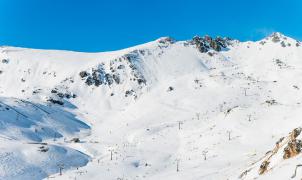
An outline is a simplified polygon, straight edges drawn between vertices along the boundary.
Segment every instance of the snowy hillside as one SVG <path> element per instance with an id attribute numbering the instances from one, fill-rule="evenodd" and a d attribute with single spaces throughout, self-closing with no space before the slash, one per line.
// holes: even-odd
<path id="1" fill-rule="evenodd" d="M 300 119 L 302 107 L 302 50 L 300 42 L 279 33 L 275 33 L 262 40 L 254 42 L 241 42 L 227 38 L 196 37 L 187 41 L 176 41 L 170 38 L 161 38 L 152 42 L 115 52 L 88 53 L 48 50 L 40 50 L 0 46 L 0 179 L 87 179 L 104 180 L 179 179 L 194 180 L 207 179 L 281 179 L 300 178 L 302 174 L 299 164 L 302 157 L 300 153 L 302 149 L 300 132 L 302 124 Z"/>

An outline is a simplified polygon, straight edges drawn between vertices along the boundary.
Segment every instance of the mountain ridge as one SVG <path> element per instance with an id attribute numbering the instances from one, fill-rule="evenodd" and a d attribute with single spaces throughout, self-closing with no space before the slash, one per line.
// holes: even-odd
<path id="1" fill-rule="evenodd" d="M 88 52 L 80 51 L 66 50 L 48 49 L 30 48 L 14 46 L 4 45 L 0 46 L 0 48 L 15 48 L 20 49 L 37 50 L 56 51 L 63 51 L 79 53 L 95 54 L 105 52 L 115 52 L 130 49 L 136 49 L 145 45 L 151 44 L 154 42 L 158 42 L 169 39 L 174 42 L 179 42 L 183 41 L 183 42 L 187 41 L 191 41 L 194 37 L 206 38 L 205 37 L 215 38 L 209 35 L 199 36 L 201 35 L 196 35 L 190 40 L 180 40 L 180 41 L 173 38 L 174 37 L 166 36 L 160 37 L 152 41 L 150 41 L 146 43 L 144 43 L 129 47 L 130 48 L 124 48 L 116 50 L 110 51 L 106 51 Z M 268 38 L 275 34 L 279 35 L 277 36 L 290 37 L 285 35 L 280 32 L 274 32 L 269 35 L 265 37 L 262 39 L 254 41 L 252 42 L 260 41 Z M 241 41 L 227 37 L 216 36 L 216 38 L 225 38 L 234 40 L 240 42 L 249 42 L 247 41 Z"/>

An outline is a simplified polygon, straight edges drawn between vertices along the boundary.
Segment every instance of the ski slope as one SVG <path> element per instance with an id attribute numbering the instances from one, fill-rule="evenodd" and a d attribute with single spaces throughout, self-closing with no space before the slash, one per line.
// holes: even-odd
<path id="1" fill-rule="evenodd" d="M 299 153 L 289 158 L 283 159 L 284 149 L 289 141 L 285 141 L 276 153 L 267 154 L 281 137 L 285 137 L 301 124 L 302 51 L 299 41 L 277 32 L 259 41 L 241 42 L 229 39 L 211 39 L 207 36 L 203 38 L 196 37 L 187 41 L 176 41 L 169 38 L 163 38 L 141 45 L 118 51 L 95 53 L 89 53 L 49 50 L 40 50 L 11 47 L 0 47 L 0 170 L 0 179 L 109 179 L 131 180 L 156 179 L 216 180 L 221 179 L 291 179 L 301 157 Z M 261 164 L 270 154 L 269 165 L 263 173 L 258 173 Z M 301 177 L 302 170 L 297 167 L 295 178 Z"/>

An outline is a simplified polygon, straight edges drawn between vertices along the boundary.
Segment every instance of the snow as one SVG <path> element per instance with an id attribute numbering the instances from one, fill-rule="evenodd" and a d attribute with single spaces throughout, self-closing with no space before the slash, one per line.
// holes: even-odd
<path id="1" fill-rule="evenodd" d="M 272 149 L 275 143 L 294 129 L 301 126 L 300 118 L 301 110 L 301 83 L 302 51 L 301 46 L 296 46 L 297 41 L 281 34 L 274 34 L 280 38 L 280 42 L 272 42 L 273 36 L 254 42 L 246 42 L 232 41 L 228 48 L 218 52 L 211 50 L 212 56 L 207 53 L 200 53 L 194 45 L 184 41 L 172 42 L 162 38 L 149 43 L 118 51 L 97 53 L 86 53 L 50 50 L 39 50 L 10 47 L 0 47 L 0 61 L 7 58 L 8 62 L 0 62 L 0 106 L 0 179 L 41 179 L 45 178 L 60 179 L 179 179 L 240 179 L 240 175 L 246 170 L 251 169 L 243 179 L 287 179 L 291 177 L 302 155 L 286 160 L 282 158 L 282 148 L 272 163 L 275 167 L 262 175 L 258 174 L 260 163 L 266 152 Z M 78 76 L 81 71 L 86 71 L 93 80 L 91 85 L 87 85 L 87 77 Z M 102 84 L 98 86 L 94 72 L 101 73 Z M 110 84 L 111 75 L 118 75 L 120 82 L 113 80 Z M 63 105 L 51 103 L 50 99 L 61 101 Z M 79 138 L 80 143 L 71 140 L 75 138 Z M 297 169 L 297 178 L 302 172 Z M 281 41 L 286 43 L 286 47 L 282 47 Z M 58 173 L 63 165 L 62 174 Z M 41 153 L 41 148 L 48 150 Z M 64 98 L 60 97 L 59 93 L 63 94 Z"/>

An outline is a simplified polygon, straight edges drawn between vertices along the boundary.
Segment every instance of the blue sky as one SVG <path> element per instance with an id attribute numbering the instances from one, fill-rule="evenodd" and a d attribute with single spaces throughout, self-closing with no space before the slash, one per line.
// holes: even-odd
<path id="1" fill-rule="evenodd" d="M 274 31 L 279 31 L 287 35 L 302 40 L 302 15 L 301 17 L 302 4 L 302 0 L 180 0 L 0 0 L 0 45 L 5 45 L 47 49 L 60 49 L 91 52 L 102 51 L 115 50 L 139 44 L 153 40 L 163 36 L 170 36 L 178 40 L 183 40 L 192 38 L 195 34 L 202 35 L 208 34 L 212 36 L 227 36 L 241 40 L 256 40 L 261 38 Z"/>

